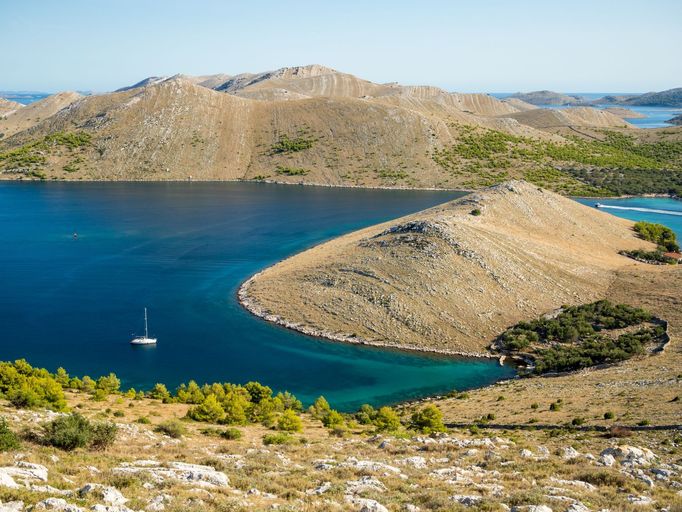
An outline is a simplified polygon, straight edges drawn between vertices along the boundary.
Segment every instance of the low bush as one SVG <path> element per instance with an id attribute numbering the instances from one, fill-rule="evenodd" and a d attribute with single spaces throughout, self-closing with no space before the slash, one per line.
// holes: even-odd
<path id="1" fill-rule="evenodd" d="M 43 444 L 67 451 L 87 447 L 96 450 L 103 450 L 110 446 L 116 440 L 117 426 L 111 423 L 91 423 L 88 419 L 77 413 L 73 413 L 66 416 L 62 416 L 42 426 L 42 435 L 38 437 Z"/>
<path id="2" fill-rule="evenodd" d="M 156 426 L 154 430 L 159 433 L 166 435 L 172 438 L 177 439 L 182 438 L 186 432 L 186 428 L 184 424 L 179 420 L 175 419 L 171 419 L 161 423 Z"/>
<path id="3" fill-rule="evenodd" d="M 296 438 L 288 433 L 282 432 L 280 433 L 266 434 L 262 440 L 264 445 L 276 445 L 291 444 L 296 442 Z"/>
<path id="4" fill-rule="evenodd" d="M 0 452 L 4 452 L 18 449 L 21 444 L 18 437 L 9 427 L 5 419 L 6 418 L 0 418 Z"/>
<path id="5" fill-rule="evenodd" d="M 221 437 L 228 440 L 239 440 L 242 436 L 242 431 L 236 428 L 227 428 L 227 429 L 223 431 L 220 433 L 220 437 Z"/>
<path id="6" fill-rule="evenodd" d="M 298 432 L 302 431 L 303 425 L 301 418 L 291 409 L 287 409 L 282 414 L 277 421 L 277 426 L 278 430 L 289 432 Z"/>
<path id="7" fill-rule="evenodd" d="M 438 407 L 432 404 L 429 404 L 422 409 L 413 413 L 411 420 L 411 427 L 424 433 L 441 432 L 446 430 L 442 417 L 442 413 Z"/>

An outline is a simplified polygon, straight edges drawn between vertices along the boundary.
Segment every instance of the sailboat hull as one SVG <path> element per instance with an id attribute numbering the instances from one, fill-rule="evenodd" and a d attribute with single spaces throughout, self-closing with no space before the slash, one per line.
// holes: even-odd
<path id="1" fill-rule="evenodd" d="M 158 342 L 156 338 L 138 337 L 137 337 L 130 341 L 130 344 L 135 345 L 154 345 Z"/>

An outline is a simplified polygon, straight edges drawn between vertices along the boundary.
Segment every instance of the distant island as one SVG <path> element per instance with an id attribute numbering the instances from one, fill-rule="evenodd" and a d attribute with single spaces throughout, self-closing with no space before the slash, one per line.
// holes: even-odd
<path id="1" fill-rule="evenodd" d="M 583 97 L 568 95 L 547 90 L 524 93 L 518 92 L 510 96 L 510 98 L 518 99 L 530 104 L 540 106 L 550 105 L 567 106 L 582 106 L 588 104 Z"/>

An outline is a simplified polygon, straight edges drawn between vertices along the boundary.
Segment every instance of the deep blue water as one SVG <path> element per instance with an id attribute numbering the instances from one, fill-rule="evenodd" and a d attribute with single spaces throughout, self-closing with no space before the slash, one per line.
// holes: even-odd
<path id="1" fill-rule="evenodd" d="M 114 370 L 126 386 L 146 389 L 159 381 L 173 387 L 186 380 L 244 382 L 256 379 L 279 390 L 288 389 L 307 402 L 322 394 L 338 409 L 351 410 L 363 403 L 389 403 L 451 390 L 482 386 L 514 374 L 512 369 L 487 360 L 460 360 L 347 345 L 314 339 L 274 326 L 249 314 L 239 306 L 235 294 L 241 282 L 257 271 L 307 247 L 349 231 L 438 204 L 459 195 L 453 192 L 393 191 L 286 186 L 249 183 L 0 183 L 0 360 L 25 357 L 33 364 L 54 369 L 61 365 L 73 374 L 97 376 Z M 151 334 L 160 338 L 157 347 L 130 347 L 131 333 L 143 331 L 143 307 L 149 308 Z"/>
<path id="2" fill-rule="evenodd" d="M 671 228 L 677 234 L 678 240 L 682 240 L 682 200 L 667 198 L 650 198 L 636 197 L 634 198 L 613 199 L 607 198 L 598 200 L 581 198 L 577 201 L 587 205 L 592 206 L 597 202 L 607 206 L 616 206 L 623 209 L 613 209 L 605 208 L 601 211 L 625 218 L 635 221 L 645 221 L 663 224 Z"/>
<path id="3" fill-rule="evenodd" d="M 628 106 L 623 107 L 647 116 L 643 118 L 626 118 L 626 121 L 639 128 L 657 128 L 673 126 L 666 122 L 682 112 L 681 108 L 654 106 Z M 615 96 L 631 94 L 639 94 L 637 93 L 565 93 L 571 96 L 578 96 L 590 101 L 596 100 L 605 96 L 610 95 Z M 499 99 L 504 99 L 514 93 L 491 93 L 491 95 Z M 553 105 L 540 105 L 541 108 L 558 109 L 563 109 L 568 107 Z M 600 104 L 592 106 L 602 109 L 612 107 L 618 107 L 618 105 Z"/>

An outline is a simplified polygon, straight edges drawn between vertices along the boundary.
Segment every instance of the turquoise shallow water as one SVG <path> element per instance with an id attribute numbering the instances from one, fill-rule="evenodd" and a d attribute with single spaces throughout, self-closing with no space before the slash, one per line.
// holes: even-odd
<path id="1" fill-rule="evenodd" d="M 671 228 L 677 234 L 678 240 L 682 240 L 682 201 L 670 198 L 650 198 L 636 197 L 634 198 L 612 199 L 608 198 L 604 199 L 589 199 L 581 198 L 577 200 L 584 204 L 591 206 L 598 202 L 606 206 L 602 211 L 621 217 L 636 221 L 645 221 L 663 224 Z M 608 206 L 614 206 L 618 208 L 608 208 Z"/>
<path id="2" fill-rule="evenodd" d="M 307 402 L 322 394 L 339 410 L 353 410 L 363 403 L 389 403 L 457 389 L 482 386 L 513 375 L 513 370 L 489 360 L 460 360 L 347 345 L 314 339 L 274 326 L 252 316 L 240 307 L 235 296 L 240 283 L 257 271 L 310 246 L 343 233 L 444 202 L 460 194 L 449 192 L 362 190 L 233 183 L 0 183 L 0 360 L 25 357 L 34 364 L 54 369 L 61 365 L 76 375 L 116 372 L 127 386 L 147 388 L 160 381 L 172 386 L 186 380 L 244 382 L 257 379 L 279 390 L 289 389 Z M 160 339 L 157 347 L 132 347 L 128 343 L 132 333 L 142 331 L 142 310 L 149 307 L 151 333 Z"/>

